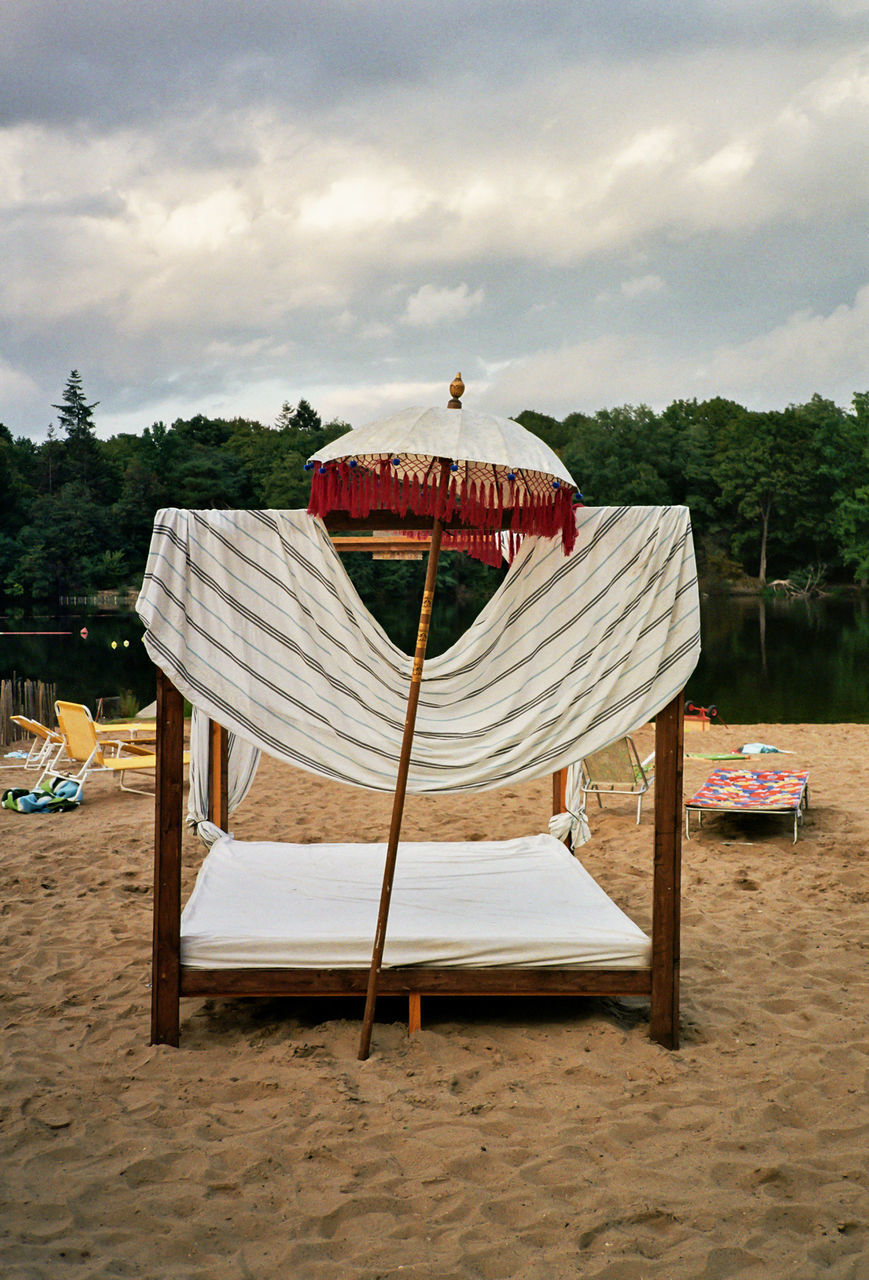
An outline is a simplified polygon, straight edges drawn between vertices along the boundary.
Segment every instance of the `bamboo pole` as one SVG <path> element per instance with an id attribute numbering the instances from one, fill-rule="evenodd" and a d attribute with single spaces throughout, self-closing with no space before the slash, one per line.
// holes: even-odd
<path id="1" fill-rule="evenodd" d="M 375 1011 L 378 978 L 381 965 L 405 799 L 408 773 L 424 662 L 428 639 L 443 526 L 441 519 L 435 519 L 433 527 L 405 720 L 383 878 L 377 925 L 373 948 L 358 1056 L 359 1060 L 368 1059 Z"/>

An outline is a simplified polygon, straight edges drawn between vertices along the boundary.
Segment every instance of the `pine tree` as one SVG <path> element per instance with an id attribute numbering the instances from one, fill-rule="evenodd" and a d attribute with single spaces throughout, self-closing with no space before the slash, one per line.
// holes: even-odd
<path id="1" fill-rule="evenodd" d="M 277 429 L 284 430 L 314 431 L 322 428 L 322 421 L 320 416 L 307 400 L 301 398 L 296 407 L 285 401 L 275 423 Z"/>
<path id="2" fill-rule="evenodd" d="M 95 430 L 92 415 L 99 402 L 87 404 L 83 392 L 81 378 L 77 370 L 72 370 L 64 390 L 62 403 L 51 405 L 59 412 L 59 423 L 70 440 L 95 437 Z"/>
<path id="3" fill-rule="evenodd" d="M 51 406 L 57 410 L 60 429 L 65 433 L 62 454 L 59 458 L 53 482 L 54 491 L 69 483 L 77 483 L 83 486 L 92 502 L 103 503 L 115 496 L 111 469 L 103 458 L 93 419 L 93 411 L 99 402 L 88 403 L 83 392 L 81 377 L 77 370 L 72 370 L 66 383 L 61 403 Z"/>

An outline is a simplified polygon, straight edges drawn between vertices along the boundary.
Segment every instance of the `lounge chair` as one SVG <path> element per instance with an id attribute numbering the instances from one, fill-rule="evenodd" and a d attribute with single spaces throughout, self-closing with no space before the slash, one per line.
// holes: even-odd
<path id="1" fill-rule="evenodd" d="M 722 769 L 715 769 L 703 785 L 685 804 L 686 838 L 690 838 L 689 819 L 692 812 L 698 814 L 700 825 L 705 811 L 730 812 L 744 814 L 793 813 L 794 844 L 797 840 L 799 823 L 808 807 L 808 771 L 767 770 L 761 771 Z"/>
<path id="2" fill-rule="evenodd" d="M 9 717 L 11 721 L 33 738 L 31 746 L 23 765 L 17 766 L 26 769 L 42 768 L 50 760 L 54 760 L 63 747 L 63 738 L 62 734 L 25 715 L 16 714 Z"/>
<path id="3" fill-rule="evenodd" d="M 632 739 L 628 736 L 619 739 L 585 758 L 581 763 L 580 795 L 583 810 L 588 794 L 595 794 L 602 808 L 602 794 L 628 795 L 637 797 L 637 824 L 641 819 L 642 799 L 651 786 L 654 775 L 652 765 L 654 755 L 641 762 Z"/>
<path id="4" fill-rule="evenodd" d="M 85 781 L 91 773 L 110 772 L 116 774 L 121 790 L 152 796 L 154 791 L 126 784 L 125 775 L 145 771 L 155 772 L 157 755 L 134 752 L 124 753 L 125 743 L 117 741 L 111 744 L 116 748 L 116 755 L 107 754 L 108 742 L 101 743 L 89 709 L 81 704 L 59 701 L 54 705 L 68 761 L 67 767 L 59 767 L 56 759 L 44 770 L 37 785 L 47 778 L 64 778 L 78 784 L 78 799 Z"/>

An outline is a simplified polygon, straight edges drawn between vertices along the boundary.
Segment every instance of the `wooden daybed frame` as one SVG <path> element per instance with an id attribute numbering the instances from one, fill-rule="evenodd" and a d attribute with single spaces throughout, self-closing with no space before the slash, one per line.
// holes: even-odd
<path id="1" fill-rule="evenodd" d="M 655 718 L 656 763 L 651 966 L 634 969 L 447 968 L 397 967 L 380 970 L 378 993 L 409 998 L 409 1030 L 420 1026 L 420 1000 L 423 995 L 493 996 L 646 996 L 650 998 L 650 1038 L 670 1050 L 679 1048 L 680 887 L 682 815 L 683 693 L 678 694 Z M 369 969 L 193 969 L 180 964 L 183 749 L 183 697 L 164 673 L 157 669 L 157 742 L 151 1043 L 179 1045 L 181 997 L 302 996 L 365 996 Z M 223 829 L 227 830 L 227 734 L 223 727 L 211 721 L 208 817 Z M 563 811 L 566 770 L 553 775 L 553 812 Z"/>

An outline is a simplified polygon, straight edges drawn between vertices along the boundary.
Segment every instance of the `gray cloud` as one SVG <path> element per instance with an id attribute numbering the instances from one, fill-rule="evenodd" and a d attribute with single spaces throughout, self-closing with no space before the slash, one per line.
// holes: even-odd
<path id="1" fill-rule="evenodd" d="M 7 121 L 82 121 L 106 127 L 157 117 L 215 99 L 234 109 L 263 101 L 288 103 L 297 109 L 356 99 L 362 91 L 417 84 L 428 77 L 442 82 L 465 70 L 488 82 L 544 76 L 567 59 L 628 64 L 666 54 L 799 47 L 817 52 L 869 38 L 869 22 L 864 5 L 832 5 L 805 0 L 783 6 L 768 0 L 692 3 L 639 0 L 621 4 L 606 0 L 555 0 L 539 9 L 517 0 L 269 0 L 240 5 L 229 0 L 141 0 L 134 6 L 118 0 L 14 0 L 5 6 L 0 101 Z"/>
<path id="2" fill-rule="evenodd" d="M 306 396 L 323 411 L 357 420 L 440 388 L 460 366 L 477 401 L 505 413 L 531 405 L 550 412 L 743 388 L 745 399 L 784 403 L 816 390 L 843 401 L 869 382 L 853 332 L 865 319 L 866 142 L 869 125 L 869 5 L 857 3 L 555 3 L 536 13 L 526 3 L 346 3 L 52 4 L 12 4 L 0 58 L 0 416 L 14 432 L 41 435 L 69 368 L 79 367 L 105 433 L 202 410 L 274 418 L 283 400 Z"/>

